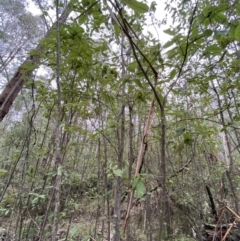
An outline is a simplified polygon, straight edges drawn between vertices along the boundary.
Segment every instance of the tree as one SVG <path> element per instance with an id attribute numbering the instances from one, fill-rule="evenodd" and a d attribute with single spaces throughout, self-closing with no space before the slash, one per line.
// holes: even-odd
<path id="1" fill-rule="evenodd" d="M 44 48 L 41 43 L 39 43 L 35 50 L 32 50 L 28 57 L 25 60 L 20 66 L 3 91 L 0 96 L 0 121 L 2 121 L 5 116 L 8 112 L 13 102 L 18 94 L 22 88 L 24 83 L 24 79 L 27 79 L 35 68 L 39 65 L 39 62 L 41 54 Z M 64 24 L 68 17 L 71 11 L 70 9 L 70 5 L 68 5 L 62 14 L 60 19 L 59 20 L 60 25 Z M 53 26 L 47 33 L 44 39 L 48 39 L 50 36 L 52 31 L 55 27 Z"/>

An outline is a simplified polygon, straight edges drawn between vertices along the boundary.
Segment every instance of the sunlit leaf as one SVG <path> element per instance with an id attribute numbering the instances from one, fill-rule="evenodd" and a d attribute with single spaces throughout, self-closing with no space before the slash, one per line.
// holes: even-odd
<path id="1" fill-rule="evenodd" d="M 222 24 L 222 23 L 226 22 L 227 18 L 223 13 L 219 12 L 216 14 L 215 14 L 214 18 L 216 21 L 217 22 Z"/>
<path id="2" fill-rule="evenodd" d="M 235 40 L 240 42 L 240 25 L 236 28 L 235 33 Z"/>
<path id="3" fill-rule="evenodd" d="M 149 8 L 148 5 L 142 2 L 140 2 L 136 0 L 122 0 L 122 3 L 128 5 L 128 7 L 129 7 L 137 13 L 144 13 L 148 12 Z"/>
<path id="4" fill-rule="evenodd" d="M 221 46 L 220 48 L 217 44 L 213 44 L 213 45 L 207 47 L 205 51 L 205 53 L 221 53 L 221 49 L 222 51 Z"/>
<path id="5" fill-rule="evenodd" d="M 135 72 L 136 69 L 138 64 L 136 63 L 138 62 L 134 61 L 130 63 L 129 63 L 127 67 L 127 70 L 130 72 Z"/>
<path id="6" fill-rule="evenodd" d="M 115 176 L 122 177 L 123 175 L 123 171 L 119 169 L 113 169 L 113 172 Z"/>

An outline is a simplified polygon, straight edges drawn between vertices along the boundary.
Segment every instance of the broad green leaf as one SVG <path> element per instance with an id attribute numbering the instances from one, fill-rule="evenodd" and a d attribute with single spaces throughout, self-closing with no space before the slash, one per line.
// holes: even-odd
<path id="1" fill-rule="evenodd" d="M 224 35 L 222 35 L 220 39 L 220 41 L 218 41 L 221 47 L 224 49 L 228 46 L 228 44 L 232 42 L 232 38 Z"/>
<path id="2" fill-rule="evenodd" d="M 113 172 L 115 176 L 122 177 L 123 175 L 123 171 L 119 169 L 113 169 Z"/>
<path id="3" fill-rule="evenodd" d="M 133 10 L 137 13 L 144 13 L 148 12 L 149 8 L 148 5 L 142 2 L 140 2 L 136 0 L 122 0 L 122 3 L 127 5 Z"/>
<path id="4" fill-rule="evenodd" d="M 23 71 L 28 70 L 26 71 L 31 71 L 35 69 L 37 67 L 31 62 L 28 61 L 24 63 L 23 67 Z"/>
<path id="5" fill-rule="evenodd" d="M 209 29 L 207 29 L 202 33 L 207 37 L 208 37 L 212 35 L 213 31 Z"/>
<path id="6" fill-rule="evenodd" d="M 232 36 L 235 40 L 235 34 L 236 26 L 232 25 L 231 26 L 228 33 L 231 38 Z"/>
<path id="7" fill-rule="evenodd" d="M 142 179 L 140 177 L 139 180 L 137 183 L 136 189 L 136 193 L 138 198 L 142 198 L 145 194 L 146 192 L 146 188 Z"/>
<path id="8" fill-rule="evenodd" d="M 167 48 L 171 46 L 175 43 L 175 40 L 173 39 L 169 41 L 162 46 L 165 48 Z"/>
<path id="9" fill-rule="evenodd" d="M 235 40 L 240 42 L 240 25 L 236 28 L 235 33 Z"/>
<path id="10" fill-rule="evenodd" d="M 204 17 L 210 18 L 212 16 L 214 9 L 214 7 L 212 6 L 208 6 L 203 9 L 203 14 L 206 16 Z"/>
<path id="11" fill-rule="evenodd" d="M 170 79 L 173 79 L 175 76 L 177 72 L 176 68 L 174 69 L 170 72 Z"/>
<path id="12" fill-rule="evenodd" d="M 127 67 L 127 70 L 130 72 L 135 72 L 136 69 L 138 65 L 136 61 L 132 61 L 134 62 L 129 63 Z"/>
<path id="13" fill-rule="evenodd" d="M 134 179 L 132 185 L 132 189 L 135 190 L 140 179 L 141 179 L 139 175 L 137 175 Z"/>
<path id="14" fill-rule="evenodd" d="M 71 238 L 75 236 L 75 235 L 79 233 L 81 227 L 79 224 L 75 226 L 70 230 L 70 236 Z"/>
<path id="15" fill-rule="evenodd" d="M 186 128 L 185 127 L 181 127 L 177 129 L 175 135 L 175 137 L 177 137 L 181 135 L 185 132 Z"/>
<path id="16" fill-rule="evenodd" d="M 115 33 L 117 37 L 120 35 L 120 27 L 117 25 L 119 24 L 113 23 Z"/>
<path id="17" fill-rule="evenodd" d="M 150 6 L 150 10 L 153 12 L 157 11 L 156 10 L 157 3 L 154 1 L 153 1 Z"/>
<path id="18" fill-rule="evenodd" d="M 141 88 L 143 88 L 143 84 L 142 86 L 140 79 L 136 78 L 134 78 L 133 81 Z"/>
<path id="19" fill-rule="evenodd" d="M 87 14 L 83 14 L 78 20 L 79 25 L 80 25 L 86 22 L 88 18 L 88 15 Z"/>
<path id="20" fill-rule="evenodd" d="M 170 50 L 167 52 L 168 56 L 169 59 L 173 59 L 172 58 L 176 57 L 176 51 L 177 53 L 176 49 L 177 51 L 177 47 L 174 47 L 174 48 Z"/>
<path id="21" fill-rule="evenodd" d="M 207 47 L 205 51 L 205 53 L 221 53 L 221 49 L 222 50 L 217 44 L 213 44 L 213 45 Z"/>
<path id="22" fill-rule="evenodd" d="M 226 22 L 227 18 L 226 17 L 223 13 L 219 12 L 218 13 L 214 15 L 214 19 L 216 20 L 216 22 L 223 24 L 222 23 Z"/>
<path id="23" fill-rule="evenodd" d="M 167 29 L 163 31 L 165 33 L 169 35 L 174 36 L 176 34 L 175 31 L 174 31 L 170 29 Z"/>

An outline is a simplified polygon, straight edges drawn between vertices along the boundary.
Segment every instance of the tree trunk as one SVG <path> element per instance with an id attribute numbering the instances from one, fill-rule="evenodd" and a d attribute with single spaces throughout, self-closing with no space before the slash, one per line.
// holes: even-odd
<path id="1" fill-rule="evenodd" d="M 61 193 L 60 194 L 61 189 L 62 175 L 62 161 L 61 140 L 61 128 L 60 123 L 62 111 L 61 102 L 61 96 L 60 75 L 60 62 L 61 58 L 60 49 L 60 33 L 59 4 L 59 0 L 57 0 L 56 3 L 56 46 L 56 76 L 57 94 L 58 92 L 57 101 L 57 117 L 55 129 L 56 129 L 55 138 L 55 165 L 57 173 L 55 184 L 55 202 L 54 217 L 52 229 L 52 241 L 56 241 L 57 239 L 58 224 L 59 220 L 60 207 Z"/>
<path id="2" fill-rule="evenodd" d="M 122 177 L 118 176 L 117 175 L 116 180 L 114 194 L 114 223 L 114 241 L 120 241 L 120 223 L 121 219 L 120 215 L 121 209 L 121 199 L 122 181 Z M 125 128 L 125 102 L 124 98 L 125 94 L 125 86 L 123 86 L 122 91 L 121 115 L 121 117 L 120 122 L 121 120 L 121 126 L 120 130 L 117 130 L 118 146 L 118 163 L 117 167 L 121 170 L 122 168 L 123 158 L 124 148 Z M 125 70 L 124 49 L 124 35 L 122 35 L 121 46 L 121 62 L 122 70 L 121 77 L 123 78 L 125 75 Z"/>
<path id="3" fill-rule="evenodd" d="M 39 64 L 41 56 L 41 52 L 42 52 L 44 48 L 40 42 L 33 51 L 31 51 L 29 55 L 26 59 L 21 65 L 16 72 L 1 94 L 0 97 L 0 122 L 2 121 L 5 116 L 9 111 L 11 107 L 13 102 L 22 88 L 24 83 L 24 81 L 32 72 L 35 69 L 39 66 Z M 69 3 L 68 5 L 65 9 L 62 14 L 59 18 L 59 27 L 61 27 L 66 21 L 68 17 L 71 12 L 71 8 Z M 49 38 L 51 34 L 52 31 L 56 28 L 54 24 L 47 33 L 43 39 L 45 40 Z"/>

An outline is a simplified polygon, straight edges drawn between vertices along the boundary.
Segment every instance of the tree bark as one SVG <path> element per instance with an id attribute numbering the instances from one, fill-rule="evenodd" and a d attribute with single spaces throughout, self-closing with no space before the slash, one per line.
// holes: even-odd
<path id="1" fill-rule="evenodd" d="M 118 176 L 117 175 L 116 179 L 114 191 L 114 221 L 113 219 L 114 227 L 114 236 L 113 241 L 120 241 L 120 231 L 121 211 L 121 202 L 122 182 L 122 177 Z M 117 165 L 118 169 L 122 170 L 123 158 L 124 151 L 125 127 L 125 98 L 124 100 L 125 92 L 125 87 L 124 85 L 122 89 L 121 112 L 121 119 L 118 121 L 121 121 L 120 130 L 117 130 L 118 146 L 118 163 Z M 124 36 L 122 33 L 121 46 L 121 63 L 122 69 L 121 78 L 125 77 L 126 73 L 125 69 L 124 48 Z"/>
<path id="2" fill-rule="evenodd" d="M 23 87 L 24 81 L 32 72 L 32 71 L 38 67 L 40 62 L 41 56 L 41 52 L 42 52 L 44 48 L 40 42 L 34 50 L 30 52 L 28 57 L 26 59 L 21 65 L 16 72 L 1 94 L 0 97 L 0 122 L 2 121 L 9 111 L 11 107 L 13 102 Z M 61 27 L 66 21 L 68 17 L 71 12 L 71 7 L 70 2 L 59 18 L 59 27 Z M 54 24 L 47 33 L 43 39 L 44 40 L 48 39 L 50 36 L 52 32 L 56 28 Z"/>
<path id="3" fill-rule="evenodd" d="M 59 238 L 57 238 L 58 227 L 60 208 L 61 192 L 60 194 L 61 189 L 62 173 L 62 165 L 61 140 L 60 142 L 61 136 L 61 128 L 60 124 L 62 111 L 61 100 L 61 96 L 60 75 L 60 63 L 61 59 L 60 46 L 60 33 L 59 4 L 59 0 L 57 0 L 56 3 L 56 57 L 56 76 L 57 94 L 58 92 L 57 101 L 57 115 L 55 139 L 56 150 L 55 153 L 55 165 L 57 172 L 57 174 L 55 184 L 55 202 L 54 217 L 52 229 L 52 241 L 55 241 Z"/>

